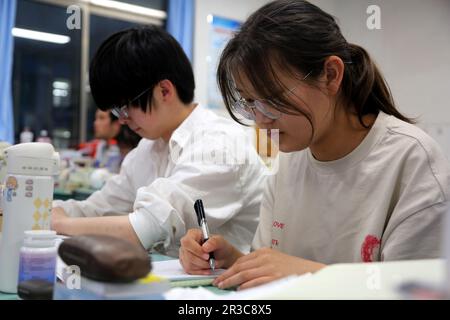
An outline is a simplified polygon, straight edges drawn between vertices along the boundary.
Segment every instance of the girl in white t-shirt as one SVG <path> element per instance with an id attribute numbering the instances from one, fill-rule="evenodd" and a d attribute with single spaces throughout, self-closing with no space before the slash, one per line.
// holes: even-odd
<path id="1" fill-rule="evenodd" d="M 289 275 L 316 271 L 331 263 L 348 262 L 360 262 L 436 258 L 440 256 L 441 220 L 448 208 L 450 177 L 449 164 L 435 142 L 396 109 L 388 87 L 380 72 L 364 49 L 346 41 L 333 17 L 307 1 L 281 0 L 267 4 L 252 15 L 225 48 L 218 67 L 218 82 L 226 105 L 235 121 L 254 120 L 260 128 L 279 130 L 279 148 L 281 152 L 278 172 L 268 179 L 260 211 L 260 222 L 252 244 L 253 252 L 244 255 L 220 236 L 215 235 L 202 245 L 202 235 L 199 229 L 190 230 L 181 241 L 180 260 L 186 272 L 197 274 L 209 274 L 209 253 L 214 251 L 216 267 L 229 269 L 213 282 L 221 288 L 239 285 L 243 289 Z"/>

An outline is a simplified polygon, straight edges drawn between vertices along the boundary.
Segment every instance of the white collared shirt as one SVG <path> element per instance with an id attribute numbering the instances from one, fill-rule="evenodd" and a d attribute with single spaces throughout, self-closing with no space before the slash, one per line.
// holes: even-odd
<path id="1" fill-rule="evenodd" d="M 123 163 L 120 174 L 110 179 L 101 190 L 94 193 L 86 201 L 55 201 L 53 206 L 61 206 L 70 216 L 79 217 L 86 216 L 129 215 L 129 220 L 143 246 L 148 249 L 153 248 L 168 255 L 177 256 L 180 238 L 191 228 L 199 228 L 193 205 L 196 199 L 203 199 L 210 232 L 220 234 L 242 251 L 249 251 L 251 240 L 256 229 L 265 171 L 249 136 L 242 127 L 230 120 L 221 117 L 198 105 L 188 117 L 173 133 L 168 143 L 160 139 L 153 141 L 143 138 L 138 146 L 128 154 Z"/>

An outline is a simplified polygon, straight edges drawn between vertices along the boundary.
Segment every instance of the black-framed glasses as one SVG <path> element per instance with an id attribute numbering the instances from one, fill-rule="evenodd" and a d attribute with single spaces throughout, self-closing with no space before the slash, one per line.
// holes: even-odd
<path id="1" fill-rule="evenodd" d="M 134 105 L 136 100 L 140 98 L 152 88 L 150 86 L 134 98 L 130 100 L 125 104 L 121 107 L 113 106 L 111 109 L 111 113 L 119 119 L 121 119 L 125 120 L 129 119 L 129 114 L 128 109 L 130 105 Z"/>
<path id="2" fill-rule="evenodd" d="M 273 101 L 269 99 L 265 99 L 255 100 L 252 103 L 243 98 L 239 95 L 240 97 L 233 105 L 234 110 L 244 117 L 245 119 L 252 120 L 256 120 L 256 114 L 254 109 L 256 109 L 262 114 L 266 117 L 273 120 L 278 120 L 281 116 L 282 112 L 277 109 L 276 105 Z M 293 92 L 299 85 L 299 84 L 294 87 L 282 93 L 282 95 L 287 95 Z M 306 80 L 312 72 L 311 70 L 307 75 L 302 78 L 301 81 Z"/>

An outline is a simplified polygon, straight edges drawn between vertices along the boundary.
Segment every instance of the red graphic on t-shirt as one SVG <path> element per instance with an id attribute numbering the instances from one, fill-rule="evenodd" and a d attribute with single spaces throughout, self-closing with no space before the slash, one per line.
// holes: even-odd
<path id="1" fill-rule="evenodd" d="M 274 220 L 273 223 L 272 227 L 273 226 L 275 228 L 283 229 L 285 226 L 285 224 L 281 222 Z"/>
<path id="2" fill-rule="evenodd" d="M 381 241 L 376 237 L 372 235 L 367 235 L 361 247 L 361 253 L 362 261 L 365 262 L 373 262 L 373 256 L 374 250 L 378 248 L 380 245 Z"/>

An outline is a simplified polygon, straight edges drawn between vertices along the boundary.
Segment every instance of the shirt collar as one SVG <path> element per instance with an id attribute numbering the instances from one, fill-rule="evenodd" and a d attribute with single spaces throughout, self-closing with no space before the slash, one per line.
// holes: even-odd
<path id="1" fill-rule="evenodd" d="M 344 171 L 352 167 L 361 161 L 365 159 L 372 149 L 376 146 L 387 131 L 387 123 L 391 117 L 380 110 L 371 129 L 361 143 L 350 153 L 342 158 L 332 161 L 320 161 L 315 159 L 308 147 L 307 152 L 307 156 L 309 161 L 316 170 L 326 174 L 331 174 Z"/>
<path id="2" fill-rule="evenodd" d="M 172 149 L 175 147 L 181 148 L 182 149 L 186 144 L 190 138 L 191 135 L 195 128 L 199 126 L 199 123 L 203 121 L 204 116 L 202 116 L 205 110 L 201 105 L 197 105 L 189 115 L 178 127 L 172 134 L 171 138 L 169 140 L 169 148 Z"/>

